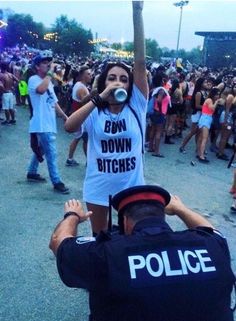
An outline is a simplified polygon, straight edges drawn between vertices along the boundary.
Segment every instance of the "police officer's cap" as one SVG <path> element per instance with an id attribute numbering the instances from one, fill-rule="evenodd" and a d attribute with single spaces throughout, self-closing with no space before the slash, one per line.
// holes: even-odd
<path id="1" fill-rule="evenodd" d="M 140 185 L 142 186 L 137 186 L 126 189 L 118 193 L 112 198 L 111 203 L 114 209 L 118 211 L 118 214 L 122 214 L 128 205 L 140 203 L 145 201 L 150 202 L 155 202 L 164 207 L 170 202 L 170 198 L 171 198 L 170 194 L 164 189 L 158 186 L 148 185 Z"/>

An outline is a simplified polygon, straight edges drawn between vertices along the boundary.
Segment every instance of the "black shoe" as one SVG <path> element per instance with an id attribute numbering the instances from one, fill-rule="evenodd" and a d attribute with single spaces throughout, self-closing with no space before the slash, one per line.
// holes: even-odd
<path id="1" fill-rule="evenodd" d="M 209 160 L 207 158 L 201 159 L 203 158 L 198 157 L 199 162 L 207 164 L 208 162 L 209 164 Z"/>
<path id="2" fill-rule="evenodd" d="M 236 212 L 236 208 L 233 204 L 230 208 L 230 209 L 232 212 Z"/>
<path id="3" fill-rule="evenodd" d="M 166 136 L 165 139 L 164 144 L 176 144 L 174 142 L 170 140 L 170 136 Z"/>
<path id="4" fill-rule="evenodd" d="M 63 184 L 65 183 L 60 182 L 55 184 L 54 185 L 54 190 L 60 193 L 65 194 L 69 194 L 69 188 L 68 188 Z"/>
<path id="5" fill-rule="evenodd" d="M 46 179 L 44 178 L 39 174 L 34 174 L 28 173 L 27 175 L 27 179 L 28 181 L 37 182 L 46 182 Z"/>
<path id="6" fill-rule="evenodd" d="M 228 149 L 233 149 L 234 148 L 233 145 L 232 145 L 227 142 L 225 148 Z"/>
<path id="7" fill-rule="evenodd" d="M 166 157 L 162 154 L 158 153 L 159 154 L 152 154 L 152 156 L 162 158 Z"/>
<path id="8" fill-rule="evenodd" d="M 0 123 L 3 125 L 9 125 L 10 123 L 10 122 L 6 120 Z"/>
<path id="9" fill-rule="evenodd" d="M 16 124 L 16 120 L 12 120 L 8 122 L 10 123 L 8 124 Z"/>
<path id="10" fill-rule="evenodd" d="M 229 159 L 227 155 L 223 154 L 217 154 L 217 156 L 216 154 L 217 158 L 223 160 L 228 161 Z"/>
<path id="11" fill-rule="evenodd" d="M 66 166 L 77 166 L 80 164 L 75 160 L 73 159 L 69 160 L 71 159 L 67 159 L 66 162 Z"/>
<path id="12" fill-rule="evenodd" d="M 180 147 L 179 150 L 179 152 L 185 154 L 186 152 L 185 148 L 184 147 Z"/>

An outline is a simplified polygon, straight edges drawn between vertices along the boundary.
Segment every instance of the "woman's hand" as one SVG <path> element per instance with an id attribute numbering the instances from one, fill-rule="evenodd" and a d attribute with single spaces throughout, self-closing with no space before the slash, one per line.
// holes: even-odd
<path id="1" fill-rule="evenodd" d="M 133 16 L 134 36 L 134 58 L 133 81 L 136 86 L 137 86 L 145 98 L 146 100 L 148 97 L 148 87 L 146 67 L 145 58 L 146 53 L 145 52 L 145 41 L 144 30 L 143 19 L 142 14 L 144 1 L 132 1 Z"/>
<path id="2" fill-rule="evenodd" d="M 99 94 L 100 97 L 104 100 L 106 100 L 111 94 L 115 89 L 119 88 L 123 88 L 123 87 L 122 83 L 118 82 L 114 82 L 110 84 L 109 84 L 102 93 Z"/>

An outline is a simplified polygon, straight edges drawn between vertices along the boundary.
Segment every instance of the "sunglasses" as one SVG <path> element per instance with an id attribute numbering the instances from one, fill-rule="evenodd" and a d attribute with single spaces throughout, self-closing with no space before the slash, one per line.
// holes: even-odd
<path id="1" fill-rule="evenodd" d="M 109 66 L 115 66 L 113 67 L 117 66 L 125 68 L 123 69 L 128 69 L 130 71 L 132 70 L 132 66 L 129 65 L 125 63 L 121 62 L 115 62 L 109 61 L 111 62 L 107 62 L 105 65 L 106 67 Z"/>

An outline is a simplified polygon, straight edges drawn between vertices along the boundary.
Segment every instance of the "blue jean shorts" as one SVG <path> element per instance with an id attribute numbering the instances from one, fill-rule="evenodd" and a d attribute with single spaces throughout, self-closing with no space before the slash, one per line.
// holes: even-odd
<path id="1" fill-rule="evenodd" d="M 202 114 L 200 118 L 198 123 L 198 127 L 201 128 L 205 127 L 209 129 L 210 129 L 212 122 L 212 116 L 210 115 Z"/>
<path id="2" fill-rule="evenodd" d="M 166 119 L 165 115 L 161 113 L 159 113 L 155 111 L 154 112 L 154 113 L 150 115 L 150 118 L 153 125 L 164 124 Z"/>
<path id="3" fill-rule="evenodd" d="M 191 119 L 192 123 L 198 123 L 201 116 L 201 111 L 198 111 L 194 114 L 192 114 Z"/>

